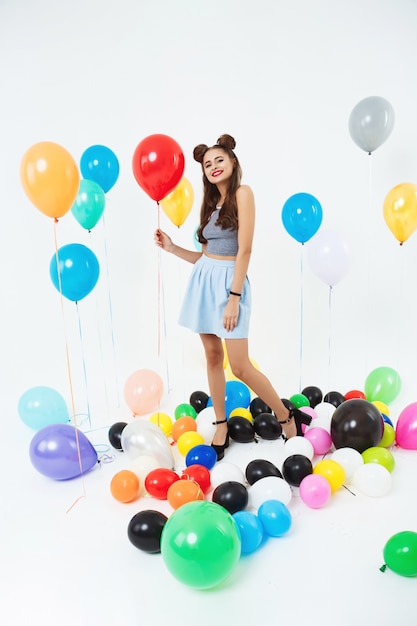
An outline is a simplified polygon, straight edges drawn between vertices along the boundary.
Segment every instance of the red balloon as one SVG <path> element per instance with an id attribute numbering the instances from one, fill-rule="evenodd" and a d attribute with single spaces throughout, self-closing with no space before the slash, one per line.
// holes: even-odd
<path id="1" fill-rule="evenodd" d="M 133 157 L 132 165 L 135 178 L 140 187 L 154 200 L 159 201 L 166 197 L 179 183 L 183 175 L 185 164 L 184 155 L 181 148 L 177 142 L 169 136 L 162 134 L 154 134 L 143 139 L 136 148 Z"/>
<path id="2" fill-rule="evenodd" d="M 148 473 L 145 479 L 145 488 L 149 495 L 155 498 L 163 500 L 167 500 L 167 493 L 169 488 L 172 484 L 180 479 L 178 474 L 174 471 L 167 468 L 156 468 Z"/>
<path id="3" fill-rule="evenodd" d="M 365 393 L 359 390 L 351 390 L 344 394 L 344 396 L 345 400 L 354 399 L 354 398 L 361 399 L 366 399 Z"/>
<path id="4" fill-rule="evenodd" d="M 198 464 L 194 464 L 187 467 L 183 472 L 181 478 L 186 479 L 192 480 L 198 484 L 205 495 L 208 492 L 211 486 L 211 481 L 210 472 L 207 467 Z"/>

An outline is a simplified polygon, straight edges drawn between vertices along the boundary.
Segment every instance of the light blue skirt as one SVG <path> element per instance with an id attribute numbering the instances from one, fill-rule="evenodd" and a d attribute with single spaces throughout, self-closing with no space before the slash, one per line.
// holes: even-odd
<path id="1" fill-rule="evenodd" d="M 214 259 L 203 254 L 194 265 L 188 283 L 178 321 L 180 325 L 198 333 L 213 334 L 221 338 L 231 339 L 248 338 L 249 325 L 251 308 L 251 290 L 249 280 L 246 276 L 239 303 L 239 312 L 238 323 L 234 330 L 228 332 L 223 326 L 223 314 L 228 300 L 234 273 L 235 260 Z"/>

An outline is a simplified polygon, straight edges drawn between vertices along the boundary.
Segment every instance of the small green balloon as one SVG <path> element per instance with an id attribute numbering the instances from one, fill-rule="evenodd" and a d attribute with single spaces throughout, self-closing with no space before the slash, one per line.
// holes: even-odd
<path id="1" fill-rule="evenodd" d="M 299 408 L 305 406 L 310 406 L 310 402 L 308 398 L 304 394 L 300 393 L 296 393 L 298 394 L 293 394 L 289 399 L 290 402 L 297 408 Z"/>
<path id="2" fill-rule="evenodd" d="M 215 503 L 207 501 L 194 501 L 183 505 L 174 511 L 164 526 L 161 538 L 161 553 L 166 566 L 173 576 L 186 585 L 199 589 L 208 589 L 221 583 L 231 574 L 240 559 L 241 549 L 241 541 L 238 528 L 231 514 L 223 507 Z"/>
<path id="3" fill-rule="evenodd" d="M 362 452 L 362 456 L 365 463 L 374 463 L 379 464 L 383 466 L 391 473 L 394 469 L 395 465 L 395 461 L 393 456 L 391 452 L 385 448 L 380 446 L 375 446 L 369 448 Z"/>
<path id="4" fill-rule="evenodd" d="M 197 415 L 196 411 L 192 405 L 188 403 L 184 403 L 177 405 L 177 406 L 174 413 L 176 421 L 182 417 L 188 416 L 194 418 L 192 419 L 196 419 Z"/>
<path id="5" fill-rule="evenodd" d="M 379 367 L 370 372 L 365 381 L 365 390 L 366 399 L 371 402 L 376 401 L 380 401 L 389 404 L 398 396 L 401 388 L 401 380 L 399 375 L 392 367 Z"/>
<path id="6" fill-rule="evenodd" d="M 417 576 L 417 533 L 412 531 L 402 531 L 392 536 L 386 543 L 383 551 L 383 555 L 386 566 L 396 573 L 403 576 L 410 577 Z"/>
<path id="7" fill-rule="evenodd" d="M 97 223 L 100 219 L 104 211 L 106 202 L 105 194 L 102 188 L 95 181 L 83 179 L 80 182 L 78 194 L 74 204 L 71 209 L 72 214 L 81 226 L 90 231 Z"/>

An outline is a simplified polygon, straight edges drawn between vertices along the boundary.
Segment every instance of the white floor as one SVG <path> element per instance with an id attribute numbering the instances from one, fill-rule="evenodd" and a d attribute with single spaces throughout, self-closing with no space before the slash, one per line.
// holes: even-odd
<path id="1" fill-rule="evenodd" d="M 390 492 L 383 497 L 371 498 L 342 488 L 333 495 L 325 507 L 314 511 L 305 505 L 295 489 L 288 507 L 292 515 L 292 525 L 288 534 L 280 538 L 271 538 L 252 555 L 242 557 L 230 577 L 218 587 L 204 591 L 195 590 L 177 581 L 167 569 L 160 554 L 148 554 L 135 548 L 128 539 L 127 527 L 134 514 L 143 509 L 156 509 L 168 515 L 172 512 L 167 502 L 144 497 L 130 504 L 121 504 L 112 497 L 109 486 L 114 473 L 128 466 L 124 453 L 109 448 L 110 462 L 101 464 L 83 477 L 64 482 L 54 481 L 39 474 L 30 463 L 28 449 L 33 433 L 15 417 L 16 410 L 12 401 L 3 417 L 2 537 L 1 566 L 3 573 L 0 610 L 2 623 L 11 626 L 25 625 L 62 626 L 162 624 L 176 625 L 249 624 L 253 623 L 331 625 L 366 624 L 415 626 L 416 622 L 415 603 L 416 581 L 388 570 L 381 574 L 384 544 L 392 535 L 403 530 L 417 530 L 417 512 L 415 478 L 416 452 L 392 448 L 396 463 Z M 279 441 L 246 444 L 232 443 L 224 460 L 245 469 L 250 459 L 263 458 L 278 463 L 284 443 Z M 108 444 L 107 423 L 88 435 L 101 455 Z M 185 465 L 182 458 L 176 454 L 179 471 Z"/>

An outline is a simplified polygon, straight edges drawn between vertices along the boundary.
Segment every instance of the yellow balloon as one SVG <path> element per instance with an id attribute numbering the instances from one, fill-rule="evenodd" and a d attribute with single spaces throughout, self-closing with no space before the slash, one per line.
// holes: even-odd
<path id="1" fill-rule="evenodd" d="M 226 369 L 229 363 L 227 351 L 226 345 L 224 340 L 222 338 L 222 343 L 224 354 L 223 364 L 223 368 Z"/>
<path id="2" fill-rule="evenodd" d="M 184 223 L 192 208 L 194 200 L 194 193 L 191 184 L 187 178 L 183 177 L 175 189 L 160 202 L 162 208 L 164 212 L 172 222 L 175 225 L 179 227 Z"/>
<path id="3" fill-rule="evenodd" d="M 384 201 L 383 210 L 384 218 L 389 228 L 401 245 L 406 241 L 417 228 L 417 185 L 410 183 L 404 183 L 396 186 L 388 193 Z"/>
<path id="4" fill-rule="evenodd" d="M 177 442 L 178 452 L 185 457 L 190 450 L 197 445 L 204 444 L 204 440 L 203 436 L 199 433 L 195 431 L 189 431 L 184 433 L 178 438 Z"/>
<path id="5" fill-rule="evenodd" d="M 316 464 L 313 469 L 313 474 L 318 474 L 326 478 L 330 485 L 332 493 L 341 488 L 345 480 L 345 473 L 344 469 L 341 464 L 331 459 L 323 459 Z"/>
<path id="6" fill-rule="evenodd" d="M 157 412 L 150 416 L 149 421 L 153 423 L 159 427 L 164 433 L 168 438 L 172 432 L 173 422 L 169 415 L 165 413 Z"/>
<path id="7" fill-rule="evenodd" d="M 242 417 L 246 419 L 250 422 L 252 423 L 253 421 L 253 417 L 249 409 L 243 408 L 236 408 L 231 411 L 229 415 L 230 418 L 234 416 L 238 416 Z"/>
<path id="8" fill-rule="evenodd" d="M 80 175 L 76 164 L 73 158 L 67 150 L 58 144 L 51 142 L 40 142 L 30 147 L 23 156 L 20 169 L 20 175 L 23 188 L 26 194 L 34 205 L 43 213 L 49 217 L 57 219 L 66 214 L 74 204 L 79 191 Z"/>
<path id="9" fill-rule="evenodd" d="M 373 404 L 377 407 L 379 411 L 388 417 L 390 413 L 390 409 L 389 408 L 385 403 L 381 401 L 376 400 L 371 403 Z"/>

